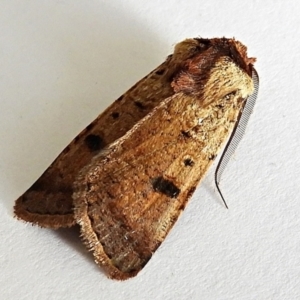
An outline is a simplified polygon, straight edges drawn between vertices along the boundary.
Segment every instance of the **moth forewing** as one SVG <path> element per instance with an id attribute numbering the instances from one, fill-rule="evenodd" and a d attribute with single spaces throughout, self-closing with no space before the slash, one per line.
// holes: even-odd
<path id="1" fill-rule="evenodd" d="M 77 136 L 74 139 L 55 160 L 47 170 L 42 175 L 22 196 L 17 199 L 14 209 L 17 217 L 40 226 L 53 228 L 68 227 L 74 225 L 72 193 L 73 193 L 73 183 L 81 169 L 90 162 L 93 157 L 106 146 L 122 136 L 138 121 L 146 115 L 159 103 L 166 98 L 174 94 L 174 90 L 171 86 L 171 82 L 181 68 L 185 61 L 197 54 L 205 50 L 205 45 L 200 41 L 196 39 L 188 39 L 176 45 L 174 54 L 169 56 L 166 61 L 132 87 L 101 114 Z"/>
<path id="2" fill-rule="evenodd" d="M 245 56 L 245 47 L 233 40 L 222 39 L 204 40 L 211 43 L 207 50 L 192 57 L 173 81 L 172 85 L 176 93 L 164 100 L 122 137 L 110 145 L 104 155 L 100 153 L 89 165 L 83 168 L 75 183 L 74 190 L 75 219 L 80 225 L 83 238 L 89 249 L 93 251 L 96 262 L 104 267 L 111 278 L 124 279 L 134 276 L 141 270 L 166 236 L 213 161 L 234 125 L 245 98 L 253 92 L 253 83 L 250 76 L 252 61 Z"/>

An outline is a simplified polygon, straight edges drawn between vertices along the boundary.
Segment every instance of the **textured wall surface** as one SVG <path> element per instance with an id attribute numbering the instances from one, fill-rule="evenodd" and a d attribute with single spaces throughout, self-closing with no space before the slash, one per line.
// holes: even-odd
<path id="1" fill-rule="evenodd" d="M 2 0 L 0 15 L 0 228 L 0 299 L 142 299 L 210 299 L 300 299 L 300 185 L 299 181 L 300 171 L 300 76 L 299 1 L 227 1 L 171 0 L 167 1 L 75 0 L 42 1 L 38 0 Z M 256 67 L 260 76 L 260 90 L 257 105 L 248 126 L 246 134 L 223 176 L 221 186 L 230 210 L 224 208 L 215 189 L 212 169 L 198 190 L 168 237 L 144 269 L 136 278 L 123 282 L 111 281 L 94 263 L 92 257 L 81 243 L 77 229 L 45 230 L 17 220 L 13 216 L 13 202 L 35 181 L 73 137 L 95 118 L 105 107 L 156 66 L 171 52 L 174 44 L 186 37 L 235 37 L 248 46 L 250 56 L 257 57 Z"/>

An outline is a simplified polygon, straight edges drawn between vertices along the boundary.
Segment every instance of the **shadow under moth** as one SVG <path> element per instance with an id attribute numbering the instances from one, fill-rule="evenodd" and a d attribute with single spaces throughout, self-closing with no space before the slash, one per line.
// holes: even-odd
<path id="1" fill-rule="evenodd" d="M 174 53 L 168 57 L 166 61 L 132 87 L 101 114 L 70 143 L 42 175 L 16 202 L 14 209 L 17 217 L 40 226 L 50 228 L 69 227 L 79 223 L 83 240 L 94 256 L 96 263 L 102 266 L 111 278 L 122 280 L 135 276 L 146 264 L 169 232 L 224 143 L 233 139 L 240 131 L 238 126 L 250 98 L 254 104 L 258 87 L 258 77 L 253 65 L 256 59 L 247 57 L 246 47 L 235 39 L 218 38 L 210 39 L 196 38 L 185 40 L 175 46 Z M 223 155 L 215 173 L 217 181 L 228 157 Z"/>

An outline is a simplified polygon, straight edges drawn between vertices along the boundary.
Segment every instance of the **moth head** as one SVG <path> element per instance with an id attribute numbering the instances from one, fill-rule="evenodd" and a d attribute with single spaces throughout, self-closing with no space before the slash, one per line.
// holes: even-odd
<path id="1" fill-rule="evenodd" d="M 184 62 L 177 76 L 173 79 L 172 86 L 175 92 L 181 92 L 200 96 L 207 104 L 217 97 L 225 97 L 226 95 L 234 92 L 239 94 L 243 99 L 253 93 L 252 70 L 255 58 L 248 58 L 247 53 L 247 48 L 241 43 L 233 39 L 221 38 L 223 39 L 195 39 L 199 45 L 199 51 L 195 55 Z M 186 43 L 184 46 L 187 47 Z"/>

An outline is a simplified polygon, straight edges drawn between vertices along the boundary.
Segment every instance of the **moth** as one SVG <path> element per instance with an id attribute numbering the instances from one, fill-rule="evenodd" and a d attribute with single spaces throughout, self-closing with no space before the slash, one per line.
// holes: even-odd
<path id="1" fill-rule="evenodd" d="M 49 228 L 70 227 L 76 223 L 80 225 L 82 238 L 88 249 L 92 251 L 96 262 L 105 269 L 109 277 L 122 280 L 135 276 L 146 264 L 169 232 L 223 145 L 227 140 L 231 141 L 244 127 L 239 128 L 238 124 L 249 98 L 256 102 L 258 76 L 253 66 L 255 59 L 247 57 L 246 47 L 234 39 L 219 38 L 209 39 L 197 38 L 186 40 L 176 45 L 173 55 L 119 98 L 71 142 L 37 181 L 16 201 L 15 213 L 18 218 Z M 225 163 L 218 165 L 216 176 L 217 184 Z M 221 156 L 221 162 L 227 160 L 227 156 Z M 234 142 L 231 151 L 237 146 Z"/>

